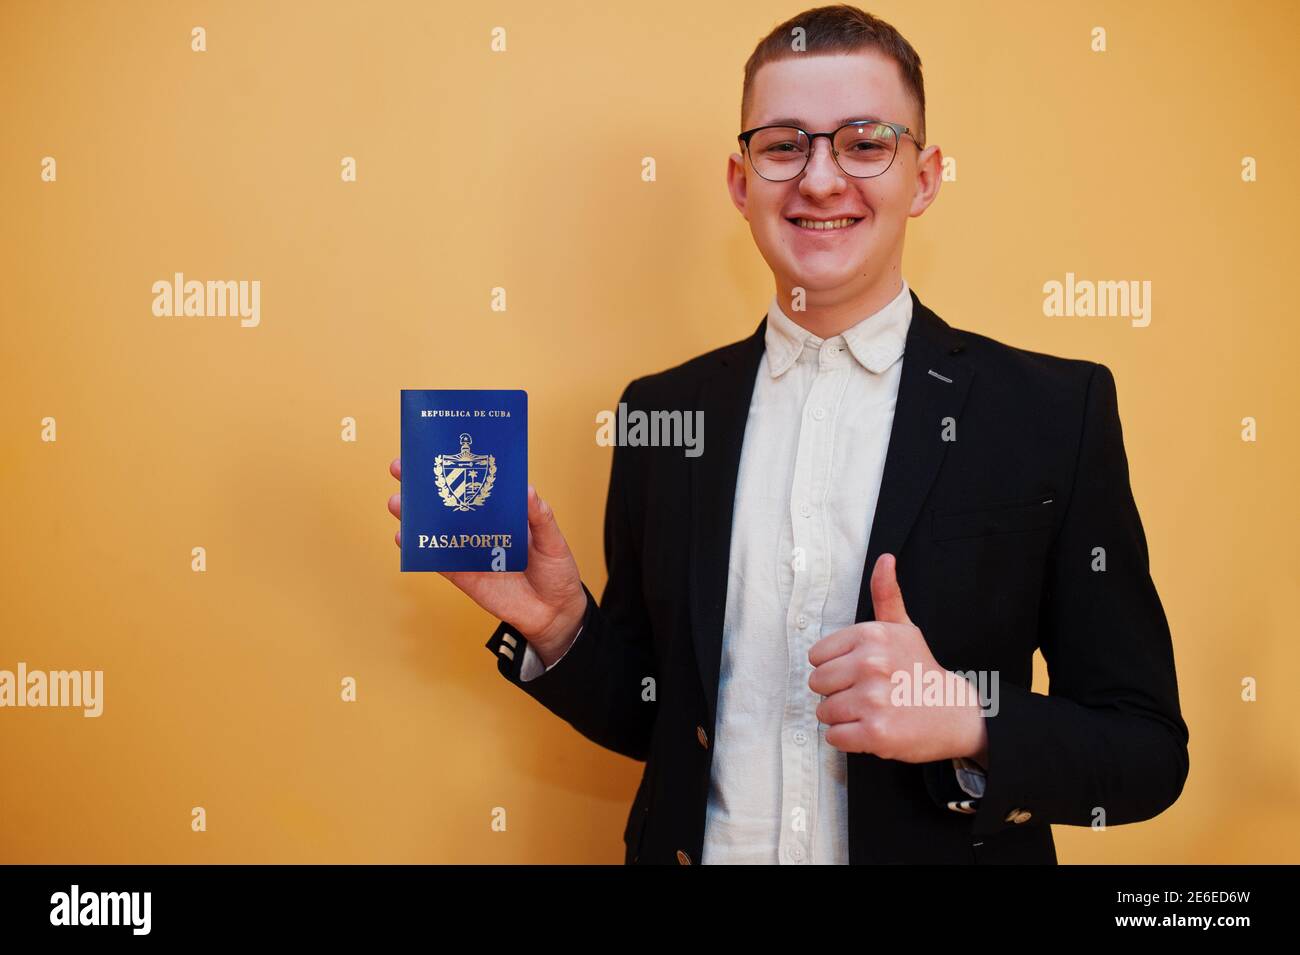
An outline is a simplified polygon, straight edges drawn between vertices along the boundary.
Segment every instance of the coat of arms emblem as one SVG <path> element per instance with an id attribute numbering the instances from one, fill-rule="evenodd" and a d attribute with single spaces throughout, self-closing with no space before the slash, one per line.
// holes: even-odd
<path id="1" fill-rule="evenodd" d="M 497 468 L 494 455 L 474 453 L 471 449 L 472 439 L 468 433 L 460 433 L 459 438 L 460 450 L 453 454 L 441 454 L 436 457 L 434 470 L 436 482 L 444 505 L 463 512 L 470 511 L 482 505 L 489 497 L 495 479 Z"/>

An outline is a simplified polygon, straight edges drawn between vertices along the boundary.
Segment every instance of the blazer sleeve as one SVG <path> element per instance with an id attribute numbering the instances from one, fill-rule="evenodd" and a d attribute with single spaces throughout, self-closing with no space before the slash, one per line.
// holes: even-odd
<path id="1" fill-rule="evenodd" d="M 508 622 L 502 620 L 485 645 L 497 656 L 498 670 L 504 677 L 597 744 L 637 760 L 647 759 L 657 706 L 658 665 L 652 645 L 650 620 L 642 592 L 642 565 L 638 519 L 643 512 L 643 497 L 638 492 L 637 448 L 615 444 L 605 509 L 604 540 L 607 581 L 599 604 L 584 582 L 587 606 L 578 635 L 561 660 L 530 680 L 520 678 L 527 640 Z M 625 388 L 619 402 L 634 407 L 635 380 Z"/>
<path id="2" fill-rule="evenodd" d="M 1131 490 L 1113 375 L 1105 365 L 1095 365 L 1089 378 L 1073 485 L 1049 560 L 1040 612 L 1040 645 L 1051 679 L 1046 696 L 999 680 L 997 715 L 987 716 L 988 754 L 985 791 L 972 821 L 972 834 L 984 835 L 1019 826 L 1121 824 L 1153 818 L 1178 799 L 1189 771 L 1188 728 L 1181 716 L 1170 630 L 1150 572 L 1147 542 Z"/>

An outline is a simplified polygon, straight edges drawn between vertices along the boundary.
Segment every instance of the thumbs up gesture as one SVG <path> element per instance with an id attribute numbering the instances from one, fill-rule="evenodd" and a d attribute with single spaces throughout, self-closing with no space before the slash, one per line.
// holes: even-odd
<path id="1" fill-rule="evenodd" d="M 964 678 L 941 667 L 935 660 L 920 629 L 909 619 L 896 575 L 896 557 L 883 553 L 874 565 L 870 585 L 875 621 L 855 623 L 824 637 L 811 647 L 807 658 L 814 669 L 807 683 L 812 691 L 823 698 L 816 710 L 817 719 L 827 725 L 826 741 L 844 752 L 866 752 L 885 758 L 918 764 L 953 757 L 969 757 L 987 767 L 987 731 L 978 702 L 974 700 Z M 962 701 L 961 705 L 916 705 L 916 700 L 934 695 L 921 692 L 939 680 L 944 701 Z M 919 674 L 922 687 L 913 691 Z"/>

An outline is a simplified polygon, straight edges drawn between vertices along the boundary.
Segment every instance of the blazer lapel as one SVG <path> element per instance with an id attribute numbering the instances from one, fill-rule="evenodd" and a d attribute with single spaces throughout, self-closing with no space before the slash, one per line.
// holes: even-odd
<path id="1" fill-rule="evenodd" d="M 921 507 L 941 467 L 949 442 L 942 439 L 947 417 L 957 423 L 973 377 L 969 365 L 956 357 L 964 349 L 960 337 L 951 327 L 921 303 L 912 290 L 913 312 L 906 340 L 894 418 L 860 588 L 856 618 L 857 622 L 875 620 L 870 591 L 870 579 L 876 561 L 883 552 L 898 555 L 917 519 Z M 907 567 L 900 561 L 897 571 L 901 588 L 905 595 Z"/>
<path id="2" fill-rule="evenodd" d="M 765 347 L 766 314 L 753 334 L 721 352 L 718 369 L 702 382 L 698 398 L 708 438 L 707 451 L 690 461 L 690 611 L 698 668 L 708 704 L 709 726 L 715 722 L 728 574 L 733 513 L 741 451 L 756 376 Z"/>

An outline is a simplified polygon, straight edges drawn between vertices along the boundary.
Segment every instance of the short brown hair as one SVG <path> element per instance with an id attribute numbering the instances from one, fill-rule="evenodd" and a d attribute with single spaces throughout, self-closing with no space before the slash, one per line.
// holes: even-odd
<path id="1" fill-rule="evenodd" d="M 742 129 L 750 97 L 753 80 L 760 67 L 768 63 L 801 55 L 847 53 L 874 50 L 894 60 L 898 65 L 904 85 L 914 100 L 918 110 L 919 128 L 914 132 L 919 143 L 925 143 L 925 99 L 920 56 L 908 41 L 890 24 L 858 8 L 845 4 L 812 8 L 800 13 L 777 26 L 758 44 L 745 65 L 741 110 Z M 792 44 L 793 30 L 803 28 L 803 50 L 795 50 Z"/>

